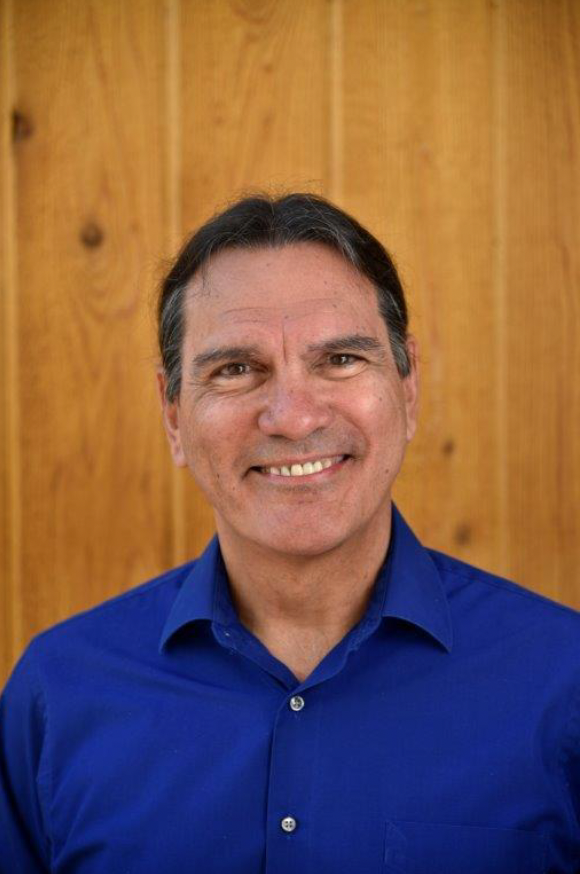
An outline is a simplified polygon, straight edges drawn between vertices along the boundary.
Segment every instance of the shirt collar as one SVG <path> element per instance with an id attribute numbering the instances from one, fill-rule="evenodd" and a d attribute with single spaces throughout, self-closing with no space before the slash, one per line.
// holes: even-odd
<path id="1" fill-rule="evenodd" d="M 429 552 L 423 547 L 394 504 L 392 504 L 392 526 L 388 565 L 388 577 L 382 616 L 401 619 L 420 627 L 444 646 L 447 651 L 451 651 L 453 638 L 450 609 L 439 571 Z"/>
<path id="2" fill-rule="evenodd" d="M 382 616 L 401 619 L 420 627 L 450 651 L 452 644 L 452 630 L 448 602 L 438 570 L 428 551 L 422 546 L 393 503 L 392 508 L 392 526 L 388 557 L 384 570 L 387 576 Z M 214 536 L 203 553 L 186 576 L 169 612 L 160 640 L 160 651 L 174 633 L 187 624 L 200 620 L 219 621 L 226 625 L 236 616 L 227 593 L 227 578 L 217 536 Z"/>
<path id="3" fill-rule="evenodd" d="M 192 568 L 185 578 L 173 603 L 162 632 L 159 649 L 162 650 L 168 640 L 174 633 L 187 624 L 200 620 L 214 620 L 216 616 L 216 604 L 218 592 L 222 587 L 220 582 L 226 583 L 226 577 L 217 536 L 214 535 L 203 553 L 194 563 Z"/>

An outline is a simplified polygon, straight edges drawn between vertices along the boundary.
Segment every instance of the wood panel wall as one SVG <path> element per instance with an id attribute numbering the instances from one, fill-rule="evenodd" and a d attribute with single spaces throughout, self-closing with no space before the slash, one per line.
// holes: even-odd
<path id="1" fill-rule="evenodd" d="M 422 423 L 397 488 L 398 505 L 428 544 L 500 573 L 575 607 L 580 607 L 580 64 L 580 4 L 571 0 L 124 0 L 0 0 L 1 126 L 0 161 L 0 364 L 0 680 L 34 632 L 199 553 L 212 530 L 211 513 L 186 473 L 173 471 L 164 443 L 154 389 L 154 291 L 164 264 L 188 231 L 236 194 L 253 188 L 314 190 L 329 196 L 366 223 L 394 253 L 406 284 L 414 329 L 422 347 Z"/>

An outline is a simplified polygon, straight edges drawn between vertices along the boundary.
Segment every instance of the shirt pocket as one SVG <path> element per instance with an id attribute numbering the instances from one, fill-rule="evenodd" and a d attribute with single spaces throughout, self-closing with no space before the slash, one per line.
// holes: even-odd
<path id="1" fill-rule="evenodd" d="M 545 836 L 524 830 L 393 820 L 386 823 L 383 874 L 479 874 L 546 874 L 547 847 Z"/>

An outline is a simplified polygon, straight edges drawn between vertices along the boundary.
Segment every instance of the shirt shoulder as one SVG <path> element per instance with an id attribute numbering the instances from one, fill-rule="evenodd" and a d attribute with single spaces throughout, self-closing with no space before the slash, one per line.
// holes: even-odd
<path id="1" fill-rule="evenodd" d="M 530 632 L 530 639 L 539 651 L 543 643 L 549 642 L 550 646 L 560 651 L 565 647 L 577 660 L 580 667 L 580 612 L 549 597 L 529 589 L 518 583 L 486 571 L 435 550 L 428 551 L 438 570 L 454 617 L 454 622 L 481 629 L 482 633 L 497 634 Z"/>
<path id="2" fill-rule="evenodd" d="M 127 654 L 153 646 L 157 647 L 167 615 L 184 581 L 189 575 L 197 560 L 196 559 L 169 570 L 145 582 L 61 621 L 37 634 L 27 647 L 39 665 L 45 664 L 54 658 L 58 659 L 88 653 L 96 654 L 105 651 Z"/>

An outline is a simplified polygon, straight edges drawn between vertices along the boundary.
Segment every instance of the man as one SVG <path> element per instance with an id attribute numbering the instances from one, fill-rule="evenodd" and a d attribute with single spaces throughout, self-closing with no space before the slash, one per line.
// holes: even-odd
<path id="1" fill-rule="evenodd" d="M 28 648 L 7 686 L 1 705 L 1 873 L 110 874 L 223 874 L 373 874 L 536 874 L 580 871 L 580 619 L 574 611 L 420 545 L 391 502 L 391 490 L 417 419 L 417 348 L 407 331 L 407 310 L 395 268 L 382 246 L 353 219 L 319 197 L 297 194 L 275 199 L 259 197 L 242 200 L 198 230 L 180 254 L 161 288 L 159 337 L 163 364 L 159 379 L 165 425 L 174 462 L 189 468 L 214 508 L 217 535 L 200 558 L 37 636 Z"/>

